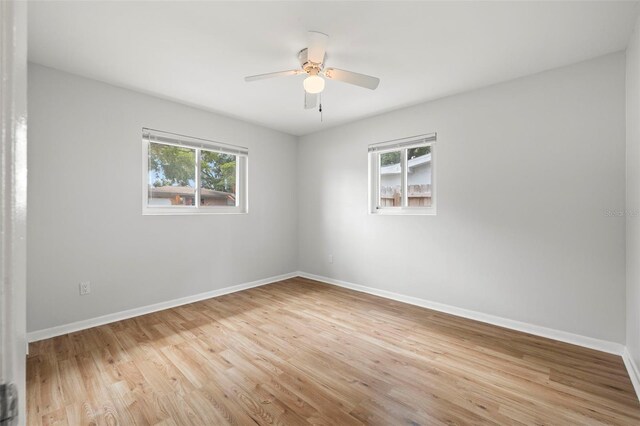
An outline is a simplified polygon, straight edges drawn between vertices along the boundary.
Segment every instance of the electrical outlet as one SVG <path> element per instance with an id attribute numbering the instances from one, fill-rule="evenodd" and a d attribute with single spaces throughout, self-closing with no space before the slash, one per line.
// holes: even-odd
<path id="1" fill-rule="evenodd" d="M 331 254 L 329 254 L 328 259 L 329 263 L 332 264 L 333 262 L 333 255 Z"/>
<path id="2" fill-rule="evenodd" d="M 79 287 L 80 295 L 86 295 L 90 293 L 91 292 L 90 281 L 84 281 L 79 283 Z"/>

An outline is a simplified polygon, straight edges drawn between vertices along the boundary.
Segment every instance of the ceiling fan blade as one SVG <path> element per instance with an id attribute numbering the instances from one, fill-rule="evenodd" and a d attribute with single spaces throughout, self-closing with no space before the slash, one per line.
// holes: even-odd
<path id="1" fill-rule="evenodd" d="M 304 72 L 303 70 L 290 70 L 288 71 L 284 71 L 269 73 L 250 76 L 245 77 L 245 81 L 248 82 L 277 77 L 291 76 L 300 74 Z"/>
<path id="2" fill-rule="evenodd" d="M 328 35 L 319 32 L 313 31 L 308 31 L 308 44 L 307 59 L 312 62 L 317 63 L 323 63 L 325 55 L 326 47 L 328 39 Z"/>
<path id="3" fill-rule="evenodd" d="M 340 81 L 347 83 L 374 90 L 378 87 L 380 81 L 379 78 L 374 77 L 349 71 L 332 68 L 328 68 L 324 70 L 324 74 L 327 78 Z"/>
<path id="4" fill-rule="evenodd" d="M 316 107 L 317 105 L 318 98 L 318 94 L 312 94 L 305 91 L 305 109 L 312 109 Z"/>

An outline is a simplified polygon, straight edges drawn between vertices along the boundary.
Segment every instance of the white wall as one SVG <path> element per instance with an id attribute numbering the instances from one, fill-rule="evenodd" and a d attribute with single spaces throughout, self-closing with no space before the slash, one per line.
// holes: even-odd
<path id="1" fill-rule="evenodd" d="M 29 72 L 30 150 L 29 154 L 28 329 L 33 331 L 298 270 L 618 343 L 625 342 L 625 219 L 605 212 L 624 210 L 625 70 L 624 54 L 613 55 L 390 113 L 300 138 L 298 146 L 294 137 L 221 116 L 31 64 Z M 140 133 L 142 126 L 244 145 L 251 149 L 249 215 L 193 216 L 141 216 L 141 164 Z M 367 144 L 433 131 L 438 132 L 438 216 L 376 216 L 367 214 Z M 92 281 L 92 295 L 79 297 L 78 281 Z M 334 254 L 334 264 L 328 264 L 328 254 Z"/>
<path id="2" fill-rule="evenodd" d="M 626 249 L 627 297 L 626 342 L 627 348 L 637 366 L 640 366 L 640 124 L 640 19 L 627 47 L 626 102 L 627 109 L 626 170 L 627 174 L 626 211 L 627 243 Z"/>
<path id="3" fill-rule="evenodd" d="M 516 320 L 619 343 L 625 342 L 625 225 L 623 217 L 608 217 L 604 211 L 625 209 L 625 56 L 617 54 L 397 111 L 302 137 L 298 148 L 299 170 L 299 270 L 311 273 Z M 367 144 L 432 132 L 438 132 L 436 173 L 438 216 L 379 216 L 367 214 Z M 328 254 L 334 255 L 334 263 L 328 263 Z"/>
<path id="4" fill-rule="evenodd" d="M 29 115 L 28 330 L 33 331 L 295 271 L 297 259 L 296 168 L 296 141 L 294 137 L 257 126 L 39 66 L 30 63 L 28 87 Z M 147 127 L 246 146 L 250 149 L 249 176 L 249 215 L 147 216 L 141 215 L 141 127 Z M 91 280 L 92 294 L 80 297 L 77 284 L 83 280 Z"/>

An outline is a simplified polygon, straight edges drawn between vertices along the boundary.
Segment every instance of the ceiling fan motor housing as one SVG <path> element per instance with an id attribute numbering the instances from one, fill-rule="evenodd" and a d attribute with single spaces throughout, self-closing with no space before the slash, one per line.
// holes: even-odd
<path id="1" fill-rule="evenodd" d="M 317 75 L 323 68 L 323 63 L 316 63 L 309 60 L 308 57 L 308 49 L 306 48 L 301 50 L 298 54 L 298 59 L 302 68 L 307 74 L 312 75 Z M 326 53 L 323 60 L 326 59 Z"/>

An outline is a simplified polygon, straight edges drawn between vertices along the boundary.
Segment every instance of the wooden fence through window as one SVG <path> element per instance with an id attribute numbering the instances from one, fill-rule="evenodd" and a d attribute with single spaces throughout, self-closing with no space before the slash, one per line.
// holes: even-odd
<path id="1" fill-rule="evenodd" d="M 431 184 L 424 184 L 420 185 L 408 185 L 408 205 L 411 207 L 430 207 L 432 198 L 431 191 Z M 394 186 L 380 186 L 380 207 L 400 207 L 402 197 L 400 185 Z"/>

